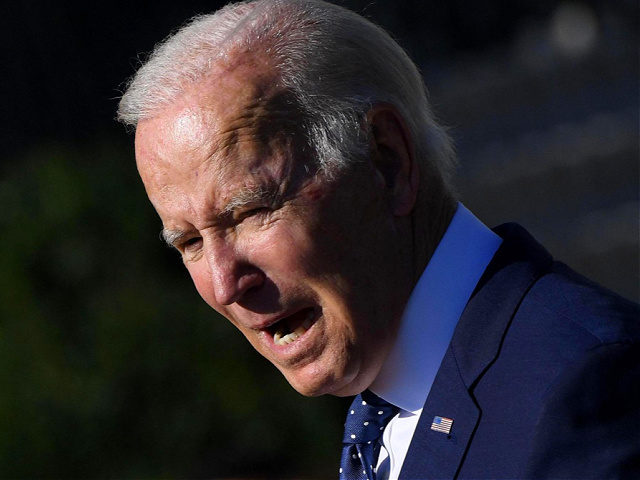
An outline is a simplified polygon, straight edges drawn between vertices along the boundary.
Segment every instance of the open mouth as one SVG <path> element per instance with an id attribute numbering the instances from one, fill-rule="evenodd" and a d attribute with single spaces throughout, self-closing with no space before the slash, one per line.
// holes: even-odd
<path id="1" fill-rule="evenodd" d="M 273 336 L 274 344 L 282 346 L 295 342 L 300 337 L 310 328 L 313 323 L 316 311 L 312 308 L 306 308 L 294 314 L 282 319 L 275 324 L 269 327 L 269 331 Z"/>

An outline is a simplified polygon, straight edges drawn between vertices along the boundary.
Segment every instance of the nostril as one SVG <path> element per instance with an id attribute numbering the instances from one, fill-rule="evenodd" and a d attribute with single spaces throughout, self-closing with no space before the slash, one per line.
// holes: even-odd
<path id="1" fill-rule="evenodd" d="M 241 293 L 241 295 L 248 293 L 257 289 L 262 285 L 264 281 L 264 277 L 261 273 L 257 272 L 253 272 L 241 276 L 238 282 L 238 289 Z"/>
<path id="2" fill-rule="evenodd" d="M 258 290 L 260 286 L 261 285 L 253 285 L 246 289 L 244 293 L 245 295 L 250 294 Z"/>

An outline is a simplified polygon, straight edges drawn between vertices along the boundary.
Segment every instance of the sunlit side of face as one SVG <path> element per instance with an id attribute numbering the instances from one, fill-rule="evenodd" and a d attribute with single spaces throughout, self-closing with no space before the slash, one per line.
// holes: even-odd
<path id="1" fill-rule="evenodd" d="M 312 168 L 312 157 L 297 130 L 297 117 L 289 99 L 266 68 L 243 64 L 211 75 L 154 118 L 140 122 L 136 134 L 136 160 L 149 197 L 162 220 L 166 237 L 179 251 L 201 297 L 236 326 L 256 349 L 280 370 L 296 390 L 305 395 L 333 394 L 348 395 L 357 393 L 369 385 L 377 373 L 392 342 L 403 307 L 411 289 L 411 269 L 406 256 L 402 222 L 394 216 L 385 184 L 373 164 L 365 162 L 329 180 Z"/>

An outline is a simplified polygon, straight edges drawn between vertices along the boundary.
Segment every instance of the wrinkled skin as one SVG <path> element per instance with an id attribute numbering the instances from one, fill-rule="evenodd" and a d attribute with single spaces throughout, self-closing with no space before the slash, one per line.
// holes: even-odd
<path id="1" fill-rule="evenodd" d="M 215 71 L 154 117 L 139 122 L 136 134 L 136 155 L 139 171 L 147 192 L 165 227 L 165 236 L 178 249 L 200 295 L 213 308 L 232 322 L 261 354 L 273 363 L 300 394 L 352 395 L 366 388 L 376 376 L 394 339 L 403 308 L 410 294 L 412 279 L 410 221 L 407 217 L 415 200 L 416 176 L 403 127 L 392 109 L 381 107 L 369 115 L 373 133 L 370 158 L 330 179 L 310 168 L 309 150 L 299 139 L 295 109 L 266 67 L 247 63 Z M 285 346 L 273 342 L 274 323 L 301 312 L 312 312 L 312 325 L 298 340 Z"/>

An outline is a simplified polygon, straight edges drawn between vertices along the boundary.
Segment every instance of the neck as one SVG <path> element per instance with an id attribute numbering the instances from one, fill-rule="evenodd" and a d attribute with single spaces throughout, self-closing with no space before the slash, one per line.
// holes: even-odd
<path id="1" fill-rule="evenodd" d="M 413 246 L 414 284 L 417 282 L 447 229 L 457 208 L 457 201 L 454 196 L 444 185 L 441 179 L 432 177 L 423 182 L 412 214 Z"/>

